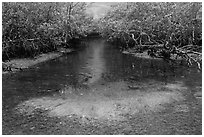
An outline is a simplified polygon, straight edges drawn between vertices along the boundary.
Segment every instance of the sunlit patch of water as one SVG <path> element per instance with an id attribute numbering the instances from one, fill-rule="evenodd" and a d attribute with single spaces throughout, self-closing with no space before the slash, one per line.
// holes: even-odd
<path id="1" fill-rule="evenodd" d="M 124 82 L 113 82 L 106 85 L 102 85 L 89 88 L 89 92 L 83 92 L 83 90 L 79 91 L 84 95 L 78 94 L 74 94 L 74 88 L 67 88 L 62 94 L 58 96 L 37 98 L 32 99 L 24 102 L 18 105 L 18 111 L 25 114 L 29 114 L 37 108 L 48 110 L 48 116 L 54 116 L 61 117 L 70 115 L 74 114 L 79 116 L 93 118 L 101 119 L 122 120 L 125 118 L 124 115 L 129 114 L 131 115 L 143 112 L 147 113 L 152 112 L 162 111 L 164 108 L 163 104 L 171 103 L 185 99 L 180 92 L 180 90 L 184 90 L 183 85 L 179 84 L 181 83 L 173 84 L 162 85 L 152 88 L 151 86 L 146 88 L 147 93 L 140 90 L 127 90 L 128 84 Z"/>

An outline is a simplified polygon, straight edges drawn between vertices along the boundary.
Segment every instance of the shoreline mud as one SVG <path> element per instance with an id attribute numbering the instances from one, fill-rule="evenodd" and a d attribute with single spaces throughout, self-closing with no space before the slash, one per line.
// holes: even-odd
<path id="1" fill-rule="evenodd" d="M 3 76 L 4 74 L 8 74 L 13 72 L 17 72 L 22 70 L 27 69 L 38 64 L 51 60 L 52 60 L 64 55 L 64 54 L 68 54 L 74 51 L 73 49 L 68 49 L 64 50 L 64 49 L 62 50 L 53 52 L 45 53 L 35 56 L 37 57 L 31 58 L 27 58 L 13 59 L 10 61 L 6 62 L 2 62 L 2 69 L 6 69 L 5 71 L 3 70 L 2 71 Z"/>

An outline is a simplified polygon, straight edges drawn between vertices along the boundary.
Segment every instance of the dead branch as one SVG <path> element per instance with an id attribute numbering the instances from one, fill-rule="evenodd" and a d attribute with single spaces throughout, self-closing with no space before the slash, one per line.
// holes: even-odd
<path id="1" fill-rule="evenodd" d="M 192 66 L 195 62 L 199 70 L 201 70 L 201 62 L 199 62 L 203 59 L 199 56 L 202 56 L 202 53 L 191 50 L 186 50 L 182 47 L 183 48 L 176 48 L 174 45 L 173 48 L 166 49 L 162 49 L 161 51 L 153 47 L 150 47 L 155 49 L 153 50 L 148 50 L 148 54 L 153 57 L 158 58 L 162 58 L 166 60 L 172 60 L 172 55 L 176 55 L 176 58 L 174 59 L 177 59 L 177 57 L 180 57 L 186 61 L 188 66 Z M 185 48 L 190 46 L 188 45 L 183 47 L 185 47 Z"/>

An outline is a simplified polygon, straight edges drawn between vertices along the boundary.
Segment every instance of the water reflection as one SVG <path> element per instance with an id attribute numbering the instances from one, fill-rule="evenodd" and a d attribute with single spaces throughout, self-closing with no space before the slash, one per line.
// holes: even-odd
<path id="1" fill-rule="evenodd" d="M 95 82 L 101 78 L 102 74 L 105 70 L 105 60 L 103 56 L 104 56 L 103 51 L 104 53 L 104 41 L 99 42 L 97 41 L 99 43 L 94 42 L 90 43 L 89 48 L 90 46 L 89 50 L 90 48 L 89 52 L 91 52 L 88 57 L 87 61 L 85 62 L 87 62 L 85 66 L 86 70 L 87 68 L 92 77 L 90 78 L 88 82 L 90 83 L 94 83 Z"/>

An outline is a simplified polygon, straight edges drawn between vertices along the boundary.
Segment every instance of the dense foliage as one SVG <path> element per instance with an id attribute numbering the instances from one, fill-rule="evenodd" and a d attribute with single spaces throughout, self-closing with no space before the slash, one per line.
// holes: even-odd
<path id="1" fill-rule="evenodd" d="M 3 31 L 2 42 L 3 60 L 7 60 L 14 57 L 33 57 L 43 52 L 47 52 L 55 50 L 60 46 L 70 47 L 72 43 L 78 42 L 80 38 L 85 37 L 90 33 L 99 34 L 122 49 L 122 50 L 134 47 L 139 51 L 143 50 L 144 45 L 156 45 L 163 48 L 152 49 L 149 48 L 148 54 L 155 57 L 162 57 L 169 58 L 174 54 L 183 58 L 185 58 L 190 65 L 194 62 L 196 62 L 200 68 L 200 64 L 197 61 L 201 59 L 202 37 L 202 3 L 194 2 L 182 2 L 178 3 L 172 2 L 143 2 L 136 2 L 132 3 L 128 2 L 108 4 L 112 6 L 107 14 L 98 20 L 94 20 L 93 17 L 89 16 L 85 12 L 89 4 L 80 2 L 76 3 L 72 2 L 62 3 L 21 3 L 3 3 L 2 10 L 2 25 Z"/>
<path id="2" fill-rule="evenodd" d="M 118 39 L 126 44 L 130 44 L 129 39 L 131 41 L 135 39 L 136 44 L 163 43 L 165 41 L 170 39 L 174 44 L 179 45 L 185 45 L 190 44 L 201 45 L 202 33 L 202 16 L 201 18 L 202 12 L 201 3 L 144 3 L 138 2 L 140 3 L 120 3 L 116 5 L 113 5 L 112 11 L 109 12 L 107 16 L 106 16 L 100 20 L 101 24 L 100 28 L 103 35 L 107 37 L 111 41 L 115 41 Z"/>
<path id="3" fill-rule="evenodd" d="M 47 52 L 52 51 L 57 49 L 57 47 L 63 45 L 69 47 L 71 42 L 74 42 L 81 37 L 86 36 L 86 32 L 90 29 L 89 25 L 92 20 L 92 18 L 86 15 L 85 12 L 87 4 L 85 3 L 76 3 L 72 2 L 64 3 L 20 3 L 21 2 L 13 3 L 5 3 L 5 1 L 2 5 L 2 29 L 3 33 L 2 40 L 2 50 L 3 60 L 7 60 L 14 57 L 32 57 L 43 52 Z"/>
<path id="4" fill-rule="evenodd" d="M 135 3 L 124 3 L 114 4 L 111 11 L 103 18 L 98 22 L 100 23 L 99 30 L 102 34 L 105 37 L 111 42 L 116 44 L 116 45 L 124 50 L 131 47 L 139 47 L 140 50 L 143 45 L 163 45 L 163 50 L 152 49 L 148 52 L 154 57 L 158 57 L 162 54 L 166 57 L 171 57 L 170 53 L 176 54 L 187 60 L 190 65 L 192 61 L 197 63 L 198 58 L 191 58 L 188 53 L 194 54 L 201 56 L 202 40 L 202 3 L 189 3 L 191 2 L 184 3 L 162 2 L 158 3 L 138 2 Z"/>

